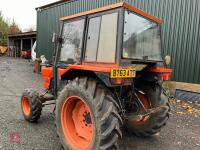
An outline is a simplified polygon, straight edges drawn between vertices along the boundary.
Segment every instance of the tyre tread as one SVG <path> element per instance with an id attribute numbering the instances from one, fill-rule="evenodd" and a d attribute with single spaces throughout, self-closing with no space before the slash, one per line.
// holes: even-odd
<path id="1" fill-rule="evenodd" d="M 26 120 L 32 123 L 35 122 L 37 122 L 41 115 L 42 107 L 42 103 L 39 98 L 39 94 L 38 94 L 37 90 L 33 89 L 26 89 L 25 91 L 24 89 L 24 93 L 23 91 L 22 97 L 25 96 L 28 98 L 30 104 L 31 110 L 31 112 L 29 116 L 25 116 L 24 114 L 24 116 Z"/>
<path id="2" fill-rule="evenodd" d="M 115 103 L 111 93 L 102 85 L 97 81 L 93 79 L 85 77 L 80 77 L 82 78 L 77 78 L 69 82 L 68 83 L 61 92 L 60 96 L 58 97 L 57 103 L 59 103 L 58 101 L 62 101 L 65 96 L 66 96 L 66 92 L 70 89 L 75 89 L 87 96 L 91 98 L 92 102 L 91 102 L 94 107 L 94 111 L 95 111 L 94 117 L 98 118 L 99 122 L 99 128 L 98 133 L 95 134 L 100 137 L 99 138 L 99 142 L 98 149 L 106 150 L 109 149 L 117 149 L 118 146 L 117 141 L 118 143 L 118 138 L 122 136 L 121 130 L 120 127 L 122 123 L 122 120 L 120 116 L 117 112 L 119 107 L 117 103 Z M 57 129 L 57 133 L 59 136 L 63 147 L 67 147 L 63 141 L 63 140 L 60 135 L 61 135 L 60 130 L 58 130 L 58 123 L 57 121 L 55 122 Z M 108 109 L 103 108 L 105 105 Z M 58 106 L 57 109 L 59 109 Z M 58 116 L 58 114 L 55 115 Z"/>

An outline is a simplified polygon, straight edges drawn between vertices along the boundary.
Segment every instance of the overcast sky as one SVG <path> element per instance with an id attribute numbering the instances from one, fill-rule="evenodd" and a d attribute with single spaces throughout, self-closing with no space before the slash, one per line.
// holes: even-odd
<path id="1" fill-rule="evenodd" d="M 0 10 L 5 18 L 7 18 L 11 20 L 14 18 L 14 19 L 18 25 L 19 25 L 22 30 L 23 28 L 23 30 L 31 27 L 36 26 L 36 12 L 35 8 L 40 6 L 48 4 L 52 2 L 59 1 L 57 0 L 0 0 Z"/>

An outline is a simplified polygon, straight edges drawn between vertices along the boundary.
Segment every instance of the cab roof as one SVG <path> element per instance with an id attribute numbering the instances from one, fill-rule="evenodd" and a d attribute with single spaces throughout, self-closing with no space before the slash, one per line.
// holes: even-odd
<path id="1" fill-rule="evenodd" d="M 88 15 L 93 14 L 100 12 L 102 12 L 108 10 L 114 9 L 116 8 L 123 7 L 138 14 L 142 16 L 160 24 L 164 22 L 160 19 L 146 12 L 131 5 L 125 2 L 119 2 L 121 3 L 117 3 L 110 5 L 109 5 L 102 7 L 87 11 L 67 16 L 61 17 L 60 20 L 63 21 L 79 17 Z"/>

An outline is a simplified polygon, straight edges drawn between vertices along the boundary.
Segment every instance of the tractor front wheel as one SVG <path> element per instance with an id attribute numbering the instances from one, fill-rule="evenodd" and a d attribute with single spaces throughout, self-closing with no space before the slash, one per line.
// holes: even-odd
<path id="1" fill-rule="evenodd" d="M 120 128 L 122 121 L 120 116 L 118 113 L 118 106 L 111 95 L 112 94 L 94 80 L 85 78 L 77 78 L 67 84 L 61 92 L 59 97 L 58 97 L 56 109 L 56 122 L 57 132 L 64 149 L 83 150 L 87 150 L 100 149 L 104 150 L 109 149 L 118 149 L 117 141 L 122 135 Z"/>
<path id="2" fill-rule="evenodd" d="M 23 115 L 26 120 L 30 122 L 36 122 L 40 117 L 42 109 L 42 104 L 39 98 L 39 92 L 38 94 L 37 90 L 31 89 L 26 89 L 23 93 L 21 99 L 21 106 Z"/>

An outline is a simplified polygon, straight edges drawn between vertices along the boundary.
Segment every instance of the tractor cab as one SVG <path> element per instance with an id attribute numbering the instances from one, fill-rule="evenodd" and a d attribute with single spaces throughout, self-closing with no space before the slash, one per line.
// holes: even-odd
<path id="1" fill-rule="evenodd" d="M 58 50 L 57 61 L 60 68 L 59 70 L 61 78 L 70 78 L 72 74 L 68 74 L 68 70 L 76 74 L 78 69 L 78 74 L 94 74 L 102 79 L 107 86 L 126 84 L 124 85 L 132 84 L 130 78 L 134 78 L 137 76 L 137 72 L 144 72 L 148 73 L 150 71 L 156 73 L 165 73 L 165 79 L 169 79 L 169 76 L 172 70 L 166 69 L 160 69 L 156 66 L 164 67 L 161 52 L 161 26 L 162 20 L 159 19 L 139 9 L 134 7 L 127 3 L 123 2 L 108 6 L 60 18 L 62 26 L 61 29 L 61 42 Z"/>
<path id="2" fill-rule="evenodd" d="M 44 83 L 45 93 L 38 93 L 37 91 L 28 89 L 23 92 L 21 101 L 22 111 L 25 119 L 30 122 L 36 122 L 40 117 L 43 106 L 50 105 L 55 105 L 53 112 L 55 112 L 55 120 L 57 133 L 64 149 L 83 150 L 88 150 L 101 149 L 105 150 L 114 149 L 119 149 L 118 139 L 122 137 L 121 127 L 124 124 L 130 132 L 138 136 L 151 136 L 159 132 L 165 126 L 169 116 L 170 107 L 167 96 L 162 87 L 162 82 L 169 79 L 172 70 L 166 68 L 170 61 L 169 55 L 165 60 L 162 59 L 161 48 L 161 20 L 127 3 L 123 2 L 60 18 L 61 22 L 61 27 L 59 37 L 54 36 L 55 45 L 53 59 L 53 64 L 47 65 L 42 70 L 42 74 L 44 78 Z"/>
<path id="3" fill-rule="evenodd" d="M 112 5 L 109 7 L 105 7 L 91 11 L 61 18 L 63 22 L 62 36 L 63 40 L 60 56 L 60 61 L 68 63 L 79 63 L 98 64 L 102 63 L 107 64 L 115 64 L 120 66 L 123 62 L 128 60 L 138 62 L 157 62 L 162 61 L 161 52 L 161 34 L 160 25 L 163 21 L 142 11 L 126 3 L 120 3 L 118 4 Z"/>

